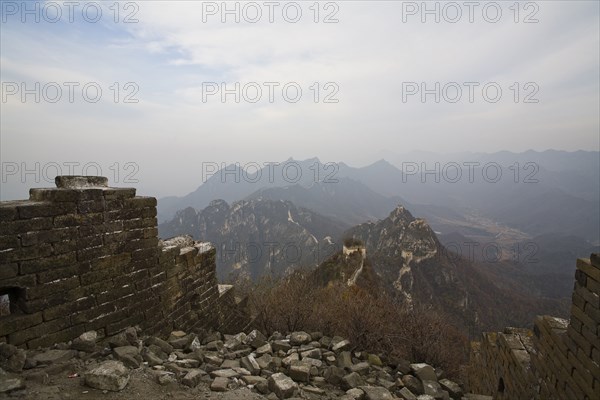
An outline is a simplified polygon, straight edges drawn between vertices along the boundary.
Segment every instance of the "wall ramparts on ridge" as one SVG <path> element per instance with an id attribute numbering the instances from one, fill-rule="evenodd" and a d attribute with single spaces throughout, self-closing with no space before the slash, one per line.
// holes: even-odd
<path id="1" fill-rule="evenodd" d="M 496 399 L 521 399 L 558 400 L 573 399 L 592 400 L 597 399 L 600 391 L 600 258 L 597 254 L 592 254 L 590 259 L 578 259 L 572 302 L 570 321 L 550 316 L 539 316 L 535 319 L 533 331 L 526 329 L 507 328 L 503 333 L 483 333 L 481 342 L 472 342 L 471 347 L 470 363 L 467 370 L 466 382 L 470 391 L 491 395 Z"/>

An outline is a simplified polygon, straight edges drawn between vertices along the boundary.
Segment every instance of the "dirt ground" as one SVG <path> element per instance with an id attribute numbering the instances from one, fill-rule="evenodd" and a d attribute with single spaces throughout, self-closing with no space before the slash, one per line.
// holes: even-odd
<path id="1" fill-rule="evenodd" d="M 110 400 L 117 399 L 170 400 L 206 399 L 215 400 L 265 400 L 265 397 L 246 388 L 242 388 L 221 393 L 212 392 L 206 383 L 201 383 L 195 388 L 189 388 L 176 383 L 163 386 L 154 381 L 149 370 L 143 368 L 132 371 L 130 380 L 127 386 L 120 392 L 104 392 L 84 386 L 82 377 L 69 378 L 68 370 L 49 377 L 49 381 L 45 383 L 26 380 L 26 390 L 13 392 L 7 395 L 0 394 L 0 398 L 12 399 L 41 400 Z"/>

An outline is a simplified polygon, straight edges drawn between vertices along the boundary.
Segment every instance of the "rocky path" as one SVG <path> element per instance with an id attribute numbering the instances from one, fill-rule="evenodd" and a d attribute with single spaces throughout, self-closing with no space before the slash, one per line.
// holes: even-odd
<path id="1" fill-rule="evenodd" d="M 0 344 L 0 398 L 44 399 L 51 400 L 76 399 L 106 400 L 119 399 L 200 399 L 239 400 L 300 398 L 304 399 L 383 400 L 393 399 L 416 400 L 433 400 L 492 399 L 484 396 L 464 395 L 461 386 L 445 378 L 443 371 L 423 363 L 412 364 L 405 360 L 391 359 L 354 349 L 350 342 L 340 337 L 328 337 L 318 333 L 295 332 L 285 336 L 276 333 L 268 339 L 256 329 L 248 334 L 222 335 L 217 332 L 201 336 L 173 331 L 167 341 L 157 337 L 138 338 L 138 330 L 129 327 L 125 332 L 111 338 L 98 340 L 96 332 L 86 332 L 72 342 L 60 344 L 51 349 L 23 350 L 4 343 Z"/>

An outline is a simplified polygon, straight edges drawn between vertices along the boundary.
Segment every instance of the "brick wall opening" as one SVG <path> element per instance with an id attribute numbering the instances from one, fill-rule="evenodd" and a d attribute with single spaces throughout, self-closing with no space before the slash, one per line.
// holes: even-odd
<path id="1" fill-rule="evenodd" d="M 19 301 L 24 295 L 23 289 L 15 287 L 9 288 L 0 288 L 0 317 L 7 316 L 13 314 L 17 314 L 21 312 L 19 305 Z"/>
<path id="2" fill-rule="evenodd" d="M 498 385 L 497 393 L 501 394 L 504 393 L 505 387 L 504 381 L 502 377 L 501 379 L 500 377 Z"/>

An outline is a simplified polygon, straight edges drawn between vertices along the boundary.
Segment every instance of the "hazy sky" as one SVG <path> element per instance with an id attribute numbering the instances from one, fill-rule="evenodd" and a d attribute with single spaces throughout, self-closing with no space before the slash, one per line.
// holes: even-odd
<path id="1" fill-rule="evenodd" d="M 361 166 L 390 152 L 401 153 L 418 149 L 441 152 L 510 150 L 520 152 L 528 149 L 599 150 L 599 75 L 599 1 L 479 2 L 428 2 L 424 11 L 421 1 L 248 2 L 209 2 L 191 1 L 85 2 L 26 2 L 1 1 L 1 154 L 3 170 L 3 199 L 26 196 L 28 187 L 53 185 L 36 181 L 35 171 L 21 182 L 20 174 L 6 175 L 16 167 L 27 168 L 51 175 L 55 164 L 68 174 L 68 162 L 79 162 L 72 172 L 81 173 L 84 164 L 101 166 L 101 172 L 120 187 L 125 174 L 133 172 L 141 192 L 158 196 L 187 193 L 199 185 L 201 162 L 261 162 L 318 157 L 323 161 L 342 161 Z"/>

